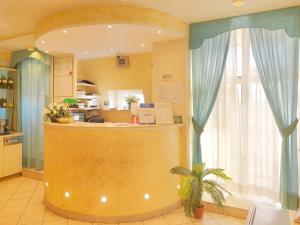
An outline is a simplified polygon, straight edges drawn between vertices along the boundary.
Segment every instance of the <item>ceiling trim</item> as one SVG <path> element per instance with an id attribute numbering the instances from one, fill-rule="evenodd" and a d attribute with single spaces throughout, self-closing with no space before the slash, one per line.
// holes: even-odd
<path id="1" fill-rule="evenodd" d="M 35 34 L 34 30 L 33 32 L 20 33 L 13 35 L 8 36 L 0 37 L 0 41 L 4 41 L 12 39 L 19 38 L 23 36 L 30 35 L 35 35 Z"/>
<path id="2" fill-rule="evenodd" d="M 173 16 L 159 11 L 154 9 L 145 8 L 133 6 L 126 5 L 108 4 L 104 4 L 100 5 L 90 6 L 78 8 L 56 13 L 45 18 L 39 23 L 36 29 L 36 34 L 37 38 L 50 31 L 77 26 L 99 24 L 145 24 L 158 26 L 167 29 L 182 33 L 186 36 L 188 33 L 188 25 L 183 21 Z"/>

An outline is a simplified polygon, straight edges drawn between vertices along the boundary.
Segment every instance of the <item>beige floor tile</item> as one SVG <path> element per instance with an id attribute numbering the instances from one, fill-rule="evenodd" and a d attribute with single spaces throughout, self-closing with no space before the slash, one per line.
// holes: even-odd
<path id="1" fill-rule="evenodd" d="M 42 222 L 37 222 L 39 223 L 35 223 L 25 224 L 28 225 L 42 225 Z"/>
<path id="2" fill-rule="evenodd" d="M 212 220 L 198 220 L 200 221 L 196 221 L 192 224 L 197 225 L 222 225 L 217 222 L 218 221 Z"/>
<path id="3" fill-rule="evenodd" d="M 24 214 L 22 215 L 18 224 L 19 225 L 23 225 L 27 224 L 25 225 L 32 223 L 42 223 L 44 218 L 45 214 L 44 212 L 40 212 L 38 213 Z"/>
<path id="4" fill-rule="evenodd" d="M 1 210 L 0 215 L 0 217 L 4 217 L 16 215 L 22 214 L 23 210 L 24 210 L 25 206 L 23 207 L 8 207 L 10 208 L 5 207 Z"/>
<path id="5" fill-rule="evenodd" d="M 169 223 L 162 217 L 157 217 L 159 218 L 150 219 L 152 220 L 147 220 L 143 221 L 143 224 L 146 225 L 169 225 Z"/>
<path id="6" fill-rule="evenodd" d="M 6 207 L 23 207 L 25 208 L 29 201 L 29 198 L 24 198 L 26 199 L 19 199 L 9 200 L 5 206 Z"/>
<path id="7" fill-rule="evenodd" d="M 4 201 L 9 200 L 14 192 L 5 192 L 7 193 L 3 192 L 5 193 L 0 193 L 0 201 Z"/>
<path id="8" fill-rule="evenodd" d="M 235 218 L 227 216 L 223 217 L 215 218 L 215 222 L 216 221 L 221 225 L 241 225 L 246 223 L 244 222 L 246 221 Z"/>
<path id="9" fill-rule="evenodd" d="M 15 216 L 1 217 L 0 218 L 0 224 L 3 225 L 17 225 L 17 224 L 19 220 L 21 215 L 13 215 Z"/>
<path id="10" fill-rule="evenodd" d="M 67 219 L 57 215 L 46 209 L 44 203 L 44 182 L 33 180 L 28 178 L 20 177 L 5 181 L 0 183 L 0 225 L 76 225 L 105 225 L 101 223 L 90 223 L 71 220 L 67 220 Z M 245 225 L 245 220 L 209 212 L 205 212 L 204 218 L 200 220 L 190 219 L 185 217 L 182 207 L 164 216 L 140 222 L 126 223 L 120 223 L 120 225 L 196 225 Z"/>
<path id="11" fill-rule="evenodd" d="M 209 212 L 205 212 L 204 216 L 205 215 L 207 215 L 214 219 L 228 217 L 226 215 L 215 213 Z"/>
<path id="12" fill-rule="evenodd" d="M 183 213 L 174 213 L 176 214 L 172 213 L 174 214 L 169 214 L 164 216 L 164 217 L 170 225 L 178 225 L 182 224 L 191 223 L 193 222 L 191 218 L 187 218 Z"/>
<path id="13" fill-rule="evenodd" d="M 31 197 L 32 193 L 31 191 L 29 192 L 18 192 L 18 191 L 14 193 L 11 197 L 11 199 L 14 199 L 27 198 Z"/>
<path id="14" fill-rule="evenodd" d="M 68 219 L 68 225 L 92 225 L 92 223 L 79 221 Z"/>
<path id="15" fill-rule="evenodd" d="M 55 214 L 52 212 L 48 210 L 47 210 L 45 214 L 44 222 L 50 221 L 61 220 L 68 220 L 66 219 L 65 218 Z"/>
<path id="16" fill-rule="evenodd" d="M 20 186 L 19 188 L 18 186 L 17 192 L 32 192 L 32 193 L 36 190 L 36 186 Z"/>
<path id="17" fill-rule="evenodd" d="M 34 204 L 44 204 L 44 196 L 32 196 L 29 201 L 28 203 L 29 205 Z"/>
<path id="18" fill-rule="evenodd" d="M 213 220 L 213 218 L 210 214 L 209 212 L 204 212 L 203 219 L 202 217 L 201 221 L 208 220 Z M 196 222 L 200 219 L 191 218 L 192 223 L 193 222 Z M 222 214 L 221 217 L 224 217 Z"/>
<path id="19" fill-rule="evenodd" d="M 27 206 L 24 211 L 23 213 L 26 214 L 41 212 L 45 212 L 46 210 L 46 208 L 44 204 L 37 203 L 39 204 L 33 204 L 27 205 Z"/>
<path id="20" fill-rule="evenodd" d="M 20 186 L 20 183 L 6 183 L 2 185 L 0 189 L 1 190 L 9 188 L 15 190 Z"/>
<path id="21" fill-rule="evenodd" d="M 59 220 L 49 221 L 45 221 L 44 220 L 43 225 L 68 225 L 67 219 L 63 219 L 65 220 Z"/>
<path id="22" fill-rule="evenodd" d="M 9 200 L 4 200 L 0 201 L 0 210 L 5 206 L 6 206 Z"/>

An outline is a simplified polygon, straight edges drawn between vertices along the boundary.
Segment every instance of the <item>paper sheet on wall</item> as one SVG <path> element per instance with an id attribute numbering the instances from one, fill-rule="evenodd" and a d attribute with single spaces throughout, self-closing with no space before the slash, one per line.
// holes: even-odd
<path id="1" fill-rule="evenodd" d="M 155 116 L 156 124 L 172 124 L 174 123 L 173 118 L 172 105 L 169 103 L 155 103 Z"/>
<path id="2" fill-rule="evenodd" d="M 177 84 L 164 84 L 160 85 L 159 94 L 159 101 L 162 102 L 174 103 L 178 103 L 183 101 L 184 95 L 182 85 L 175 83 Z"/>

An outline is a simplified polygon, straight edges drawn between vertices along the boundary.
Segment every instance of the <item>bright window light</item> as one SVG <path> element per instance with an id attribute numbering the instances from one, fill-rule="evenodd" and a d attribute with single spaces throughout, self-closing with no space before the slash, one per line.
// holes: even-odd
<path id="1" fill-rule="evenodd" d="M 109 108 L 116 108 L 119 110 L 121 110 L 128 109 L 128 105 L 126 102 L 126 97 L 129 96 L 135 96 L 139 99 L 139 103 L 145 103 L 144 99 L 144 95 L 142 90 L 108 90 L 107 93 L 109 104 Z"/>

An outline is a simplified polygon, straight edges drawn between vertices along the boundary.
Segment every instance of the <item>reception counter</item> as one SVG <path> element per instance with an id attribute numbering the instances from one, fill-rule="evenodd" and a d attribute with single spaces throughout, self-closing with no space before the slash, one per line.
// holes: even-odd
<path id="1" fill-rule="evenodd" d="M 180 165 L 186 166 L 186 155 L 184 125 L 133 125 L 125 123 L 107 123 L 103 124 L 79 123 L 68 124 L 44 123 L 45 135 L 45 203 L 48 208 L 56 213 L 66 217 L 83 221 L 109 223 L 131 222 L 146 219 L 165 214 L 179 207 L 179 200 L 177 196 L 179 177 L 169 173 L 170 168 Z"/>

